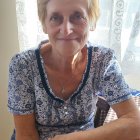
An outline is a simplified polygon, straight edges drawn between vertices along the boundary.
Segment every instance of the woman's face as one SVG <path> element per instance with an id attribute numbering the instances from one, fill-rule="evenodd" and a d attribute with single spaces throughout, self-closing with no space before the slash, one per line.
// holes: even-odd
<path id="1" fill-rule="evenodd" d="M 75 54 L 82 49 L 85 45 L 86 44 L 89 31 L 88 13 L 87 10 L 88 4 L 87 0 L 50 0 L 47 5 L 46 7 L 47 9 L 47 15 L 45 21 L 45 30 L 47 33 L 49 37 L 49 40 L 54 49 L 58 51 L 57 52 L 64 55 L 64 54 L 69 55 L 73 55 Z"/>

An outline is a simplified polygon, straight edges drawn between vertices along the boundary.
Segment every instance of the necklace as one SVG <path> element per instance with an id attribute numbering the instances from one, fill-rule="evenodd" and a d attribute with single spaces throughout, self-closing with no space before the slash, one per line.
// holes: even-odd
<path id="1" fill-rule="evenodd" d="M 74 82 L 76 79 L 78 80 L 79 79 L 78 77 L 79 77 L 79 75 L 82 75 L 83 76 L 84 71 L 79 72 L 80 70 L 79 71 L 75 72 L 75 74 L 73 73 L 73 75 L 70 77 L 70 79 L 63 83 L 62 83 L 59 81 L 61 88 L 60 92 L 63 95 L 68 92 L 66 91 L 66 86 L 67 86 L 67 84 L 70 84 L 71 83 L 72 84 L 73 82 L 76 83 L 76 82 Z M 87 62 L 87 59 L 85 60 L 85 63 Z M 86 67 L 86 63 L 84 67 Z M 80 76 L 80 80 L 81 80 L 81 76 Z M 75 80 L 74 79 L 75 78 Z M 78 76 L 78 77 L 77 76 Z M 77 77 L 77 78 L 76 77 Z"/>
<path id="2" fill-rule="evenodd" d="M 64 94 L 65 92 L 65 90 L 64 85 L 61 90 L 61 93 Z"/>
<path id="3" fill-rule="evenodd" d="M 67 84 L 73 81 L 73 79 L 74 75 L 72 75 L 70 79 L 70 81 L 69 79 L 66 83 L 65 81 L 65 86 L 63 82 L 63 85 L 61 82 L 60 86 L 61 84 L 61 88 L 60 92 L 63 96 L 66 92 L 66 88 Z M 60 82 L 59 81 L 59 83 L 60 83 Z"/>
<path id="4" fill-rule="evenodd" d="M 60 81 L 62 80 L 57 80 L 53 81 L 58 83 L 57 85 L 61 88 L 57 88 L 58 90 L 57 89 L 56 94 L 59 90 L 59 94 L 63 95 L 64 97 L 66 93 L 67 94 L 68 94 L 74 90 L 75 86 L 75 83 L 77 86 L 80 81 L 82 77 L 86 67 L 87 61 L 87 57 L 88 59 L 87 54 L 87 48 L 84 52 L 83 56 L 84 56 L 83 58 L 78 61 L 78 64 L 81 66 L 77 66 L 76 70 L 75 68 L 76 71 L 72 73 L 72 77 L 71 75 L 70 79 L 66 80 L 63 82 Z M 57 79 L 62 79 L 60 78 L 64 79 L 61 77 L 60 77 Z M 71 83 L 71 86 L 69 87 L 68 84 L 70 85 Z M 70 88 L 71 87 L 72 87 L 72 89 Z"/>

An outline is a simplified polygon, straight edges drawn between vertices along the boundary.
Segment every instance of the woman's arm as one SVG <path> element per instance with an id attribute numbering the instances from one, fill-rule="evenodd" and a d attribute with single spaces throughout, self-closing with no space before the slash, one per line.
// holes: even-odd
<path id="1" fill-rule="evenodd" d="M 116 112 L 119 119 L 116 120 L 95 129 L 83 131 L 71 133 L 69 134 L 57 136 L 50 140 L 140 140 L 140 113 L 137 108 L 132 98 L 128 100 L 117 104 L 112 106 L 112 107 L 115 111 Z"/>
<path id="2" fill-rule="evenodd" d="M 29 114 L 31 115 L 14 115 L 14 120 L 16 131 L 16 140 L 39 140 L 39 136 L 37 130 L 35 126 L 35 118 L 34 114 Z"/>

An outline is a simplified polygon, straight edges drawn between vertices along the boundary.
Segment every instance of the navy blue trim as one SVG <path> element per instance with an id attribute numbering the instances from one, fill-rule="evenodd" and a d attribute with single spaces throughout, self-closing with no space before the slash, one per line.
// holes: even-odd
<path id="1" fill-rule="evenodd" d="M 137 89 L 132 89 L 131 94 L 134 96 L 140 96 L 140 91 L 136 90 Z"/>
<path id="2" fill-rule="evenodd" d="M 116 102 L 120 100 L 121 99 L 122 100 L 126 100 L 134 96 L 131 95 L 133 94 L 126 94 L 128 95 L 124 95 L 122 96 L 117 98 L 117 99 L 108 100 L 106 101 L 110 104 L 112 104 L 112 102 Z"/>
<path id="3" fill-rule="evenodd" d="M 45 78 L 45 73 L 44 72 L 41 64 L 40 53 L 39 49 L 40 47 L 36 49 L 35 52 L 37 60 L 37 62 L 38 66 L 41 79 L 43 86 L 45 89 L 48 95 L 55 100 L 60 101 L 58 102 L 64 103 L 64 101 L 60 99 L 56 98 L 51 94 L 48 86 Z"/>
<path id="4" fill-rule="evenodd" d="M 77 93 L 74 94 L 71 98 L 71 100 L 75 98 L 74 97 L 78 95 L 81 91 L 85 85 L 88 78 L 91 65 L 92 53 L 92 47 L 88 47 L 87 50 L 88 48 L 88 62 L 86 72 L 84 76 L 83 82 L 81 86 L 77 92 Z"/>
<path id="5" fill-rule="evenodd" d="M 35 109 L 33 108 L 23 110 L 19 109 L 18 110 L 14 108 L 13 108 L 9 105 L 7 105 L 9 109 L 13 110 L 14 112 L 17 111 L 23 112 L 28 111 L 33 111 Z"/>
<path id="6" fill-rule="evenodd" d="M 54 99 L 55 100 L 60 101 L 58 102 L 63 103 L 66 102 L 62 100 L 58 98 L 57 98 L 52 94 L 51 94 L 45 78 L 45 74 L 42 67 L 41 62 L 40 55 L 40 51 L 39 49 L 41 47 L 41 43 L 39 47 L 39 48 L 38 47 L 35 51 L 36 56 L 37 60 L 37 62 L 38 66 L 41 79 L 43 86 L 50 97 Z M 83 88 L 85 85 L 88 78 L 91 64 L 92 52 L 92 47 L 87 47 L 88 51 L 88 62 L 85 75 L 84 76 L 83 82 L 79 89 L 71 98 L 71 100 L 80 93 Z"/>

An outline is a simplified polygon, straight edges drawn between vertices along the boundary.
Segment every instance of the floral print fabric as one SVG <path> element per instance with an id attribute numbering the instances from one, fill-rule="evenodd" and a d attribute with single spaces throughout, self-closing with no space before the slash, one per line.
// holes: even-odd
<path id="1" fill-rule="evenodd" d="M 114 55 L 114 52 L 110 49 L 94 45 L 88 42 L 86 46 L 88 53 L 87 61 L 88 61 L 86 69 L 83 75 L 83 79 L 73 94 L 65 101 L 55 95 L 52 90 L 49 84 L 47 77 L 47 73 L 45 73 L 44 64 L 43 60 L 40 54 L 40 49 L 42 42 L 37 49 L 32 49 L 15 55 L 12 59 L 9 68 L 9 77 L 8 100 L 8 105 L 9 111 L 14 114 L 23 115 L 28 114 L 35 113 L 36 119 L 36 125 L 40 136 L 40 140 L 47 140 L 48 137 L 52 137 L 58 134 L 68 133 L 81 130 L 85 130 L 94 128 L 94 117 L 96 110 L 96 103 L 99 92 L 108 102 L 111 105 L 121 102 L 130 98 L 131 96 L 131 91 L 128 86 L 125 82 L 121 72 L 120 67 Z"/>

